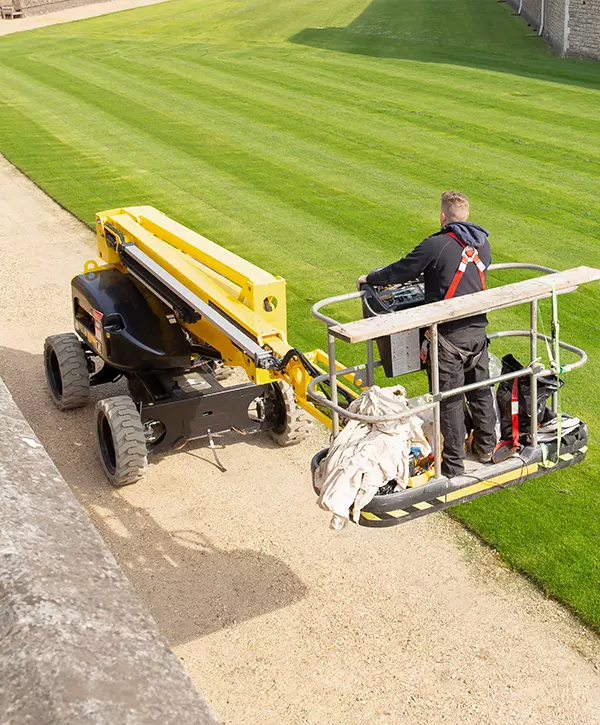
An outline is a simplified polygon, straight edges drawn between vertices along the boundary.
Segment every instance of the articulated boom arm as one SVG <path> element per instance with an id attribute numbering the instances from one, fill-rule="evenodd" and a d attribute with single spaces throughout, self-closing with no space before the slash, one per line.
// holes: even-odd
<path id="1" fill-rule="evenodd" d="M 252 382 L 263 385 L 283 378 L 293 386 L 298 404 L 316 418 L 327 424 L 331 421 L 307 399 L 307 389 L 312 376 L 287 340 L 286 291 L 284 279 L 270 274 L 171 219 L 149 205 L 101 212 L 97 214 L 96 225 L 99 256 L 104 262 L 136 277 L 172 308 L 180 323 L 199 343 L 207 344 L 218 351 L 226 364 L 243 368 Z M 305 355 L 311 365 L 315 365 L 328 359 L 322 351 L 317 350 Z M 94 262 L 87 264 L 86 271 L 94 268 Z"/>

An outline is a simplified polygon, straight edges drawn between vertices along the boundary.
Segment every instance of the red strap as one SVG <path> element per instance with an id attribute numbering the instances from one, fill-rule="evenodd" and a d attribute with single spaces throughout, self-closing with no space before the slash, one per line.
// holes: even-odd
<path id="1" fill-rule="evenodd" d="M 467 244 L 463 241 L 454 233 L 450 231 L 446 231 L 445 234 L 451 237 L 461 244 L 462 247 L 463 245 L 463 248 L 467 246 Z"/>
<path id="2" fill-rule="evenodd" d="M 465 264 L 465 265 L 471 262 L 475 263 L 479 274 L 482 286 L 482 290 L 486 290 L 485 276 L 482 270 L 479 268 L 478 264 L 480 260 L 476 250 L 474 248 L 470 247 L 454 233 L 447 230 L 446 234 L 458 242 L 467 252 L 462 256 L 460 264 Z M 459 266 L 444 299 L 452 299 L 465 271 L 461 270 Z M 471 249 L 473 250 L 471 254 L 468 253 Z"/>
<path id="3" fill-rule="evenodd" d="M 449 299 L 453 298 L 459 283 L 464 273 L 460 270 L 457 271 L 448 290 L 444 299 Z"/>
<path id="4" fill-rule="evenodd" d="M 512 432 L 512 443 L 514 448 L 519 448 L 519 422 L 518 417 L 519 413 L 518 396 L 518 378 L 515 378 L 512 385 L 511 406 Z"/>
<path id="5" fill-rule="evenodd" d="M 480 279 L 482 286 L 482 290 L 485 291 L 486 289 L 486 285 L 485 276 L 482 270 L 478 268 L 477 268 L 479 273 Z"/>

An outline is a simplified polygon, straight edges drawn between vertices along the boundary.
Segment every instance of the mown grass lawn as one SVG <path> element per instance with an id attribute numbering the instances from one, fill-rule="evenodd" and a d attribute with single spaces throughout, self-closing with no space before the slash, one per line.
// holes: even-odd
<path id="1" fill-rule="evenodd" d="M 357 275 L 400 256 L 436 227 L 439 192 L 456 187 L 471 196 L 474 219 L 491 230 L 495 261 L 532 261 L 559 268 L 583 264 L 600 265 L 599 219 L 600 211 L 600 64 L 555 58 L 505 4 L 484 0 L 173 0 L 165 4 L 0 39 L 0 150 L 58 201 L 89 223 L 100 208 L 149 203 L 289 281 L 290 339 L 305 350 L 323 345 L 323 333 L 308 312 L 314 300 L 351 289 Z M 590 364 L 569 377 L 563 404 L 591 424 L 590 454 L 584 465 L 460 507 L 457 516 L 500 551 L 503 557 L 600 630 L 600 289 L 595 285 L 560 300 L 563 335 L 589 352 Z M 515 314 L 493 317 L 493 326 L 515 325 Z"/>

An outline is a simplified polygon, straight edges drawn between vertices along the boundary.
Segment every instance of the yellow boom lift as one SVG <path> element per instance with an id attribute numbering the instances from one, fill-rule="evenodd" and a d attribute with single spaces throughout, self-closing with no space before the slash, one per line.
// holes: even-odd
<path id="1" fill-rule="evenodd" d="M 468 296 L 426 306 L 419 281 L 391 290 L 364 290 L 322 301 L 313 307 L 313 315 L 327 325 L 328 351 L 301 352 L 287 342 L 285 280 L 263 270 L 148 206 L 101 211 L 96 219 L 99 262 L 91 260 L 71 283 L 75 332 L 48 337 L 44 350 L 46 380 L 55 405 L 63 411 L 87 404 L 92 386 L 127 379 L 128 393 L 104 399 L 96 405 L 96 433 L 102 464 L 109 480 L 115 487 L 134 483 L 145 475 L 148 458 L 182 448 L 190 440 L 207 437 L 213 447 L 213 435 L 233 430 L 245 433 L 267 430 L 279 445 L 296 444 L 309 433 L 309 415 L 331 428 L 334 436 L 345 419 L 357 417 L 367 423 L 374 421 L 345 410 L 360 390 L 373 384 L 375 368 L 382 364 L 388 377 L 419 369 L 412 352 L 421 329 L 430 328 L 434 374 L 432 394 L 410 413 L 434 411 L 434 460 L 427 475 L 412 479 L 407 492 L 377 497 L 362 511 L 361 524 L 373 526 L 392 525 L 550 470 L 554 454 L 558 468 L 582 459 L 587 448 L 587 429 L 582 422 L 565 442 L 559 429 L 553 448 L 538 441 L 533 425 L 524 454 L 497 467 L 485 467 L 461 481 L 444 479 L 439 473 L 440 450 L 439 403 L 446 394 L 437 389 L 437 323 L 527 301 L 532 305 L 531 330 L 505 334 L 529 335 L 531 342 L 531 364 L 509 377 L 528 377 L 535 389 L 537 380 L 552 373 L 561 374 L 586 362 L 584 352 L 559 341 L 557 332 L 549 342 L 578 354 L 578 362 L 550 371 L 538 362 L 535 346 L 539 337 L 534 312 L 539 298 L 552 297 L 600 277 L 600 271 L 584 267 Z M 345 326 L 319 311 L 323 306 L 360 297 L 367 318 Z M 368 342 L 366 363 L 346 368 L 335 360 L 335 340 Z M 218 381 L 228 368 L 242 368 L 250 382 L 225 387 Z M 382 360 L 375 360 L 373 340 L 377 339 Z M 322 450 L 313 461 L 313 469 L 325 454 Z"/>

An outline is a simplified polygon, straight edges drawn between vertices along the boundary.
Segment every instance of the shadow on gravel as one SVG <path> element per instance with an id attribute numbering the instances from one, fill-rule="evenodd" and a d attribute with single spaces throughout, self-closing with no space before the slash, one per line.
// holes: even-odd
<path id="1" fill-rule="evenodd" d="M 111 488 L 104 477 L 97 455 L 93 427 L 94 404 L 99 398 L 125 393 L 125 387 L 116 386 L 92 389 L 93 399 L 86 408 L 62 413 L 54 408 L 45 386 L 42 357 L 0 346 L 0 373 L 17 404 L 79 501 L 86 509 L 122 568 L 155 618 L 162 634 L 175 646 L 296 602 L 306 594 L 306 587 L 289 567 L 276 557 L 251 549 L 220 550 L 202 532 L 202 520 L 196 529 L 174 531 L 163 529 L 145 508 L 134 505 L 119 491 Z M 203 460 L 198 463 L 201 471 L 211 470 L 211 452 L 198 445 L 190 451 Z M 214 527 L 218 525 L 222 511 L 210 510 L 202 518 Z M 145 494 L 162 506 L 160 487 Z M 267 447 L 274 445 L 267 438 L 256 442 Z"/>

